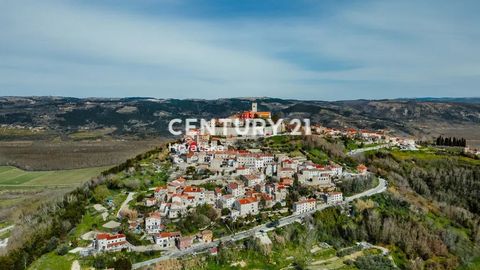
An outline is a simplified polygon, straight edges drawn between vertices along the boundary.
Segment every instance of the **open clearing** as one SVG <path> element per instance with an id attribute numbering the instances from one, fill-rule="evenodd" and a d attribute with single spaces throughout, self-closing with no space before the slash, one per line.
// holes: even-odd
<path id="1" fill-rule="evenodd" d="M 64 186 L 77 185 L 84 182 L 106 170 L 109 167 L 98 167 L 81 169 L 50 171 L 26 171 L 10 166 L 0 166 L 0 186 L 19 186 L 23 187 L 32 186 Z"/>

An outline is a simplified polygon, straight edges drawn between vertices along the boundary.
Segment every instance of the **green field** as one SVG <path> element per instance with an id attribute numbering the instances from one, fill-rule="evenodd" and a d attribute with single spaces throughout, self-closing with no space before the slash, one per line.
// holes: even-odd
<path id="1" fill-rule="evenodd" d="M 8 187 L 17 186 L 21 187 L 44 186 L 67 186 L 76 185 L 86 181 L 107 169 L 109 167 L 99 167 L 80 169 L 52 171 L 26 171 L 10 166 L 0 166 L 0 187 Z"/>

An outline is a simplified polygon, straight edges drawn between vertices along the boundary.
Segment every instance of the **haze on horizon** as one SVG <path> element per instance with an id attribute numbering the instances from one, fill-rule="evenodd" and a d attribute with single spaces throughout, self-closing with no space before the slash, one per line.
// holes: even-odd
<path id="1" fill-rule="evenodd" d="M 479 97 L 480 73 L 480 3 L 476 1 L 278 1 L 174 0 L 152 1 L 147 0 L 27 1 L 0 1 L 0 95 L 18 96 L 35 95 L 90 97 L 150 96 L 160 98 L 219 98 L 245 96 L 267 96 L 283 98 L 324 100 L 371 99 L 406 97 Z"/>

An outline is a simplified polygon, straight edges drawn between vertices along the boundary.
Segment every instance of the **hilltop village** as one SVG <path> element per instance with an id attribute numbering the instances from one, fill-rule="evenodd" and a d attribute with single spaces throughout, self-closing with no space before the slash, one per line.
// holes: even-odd
<path id="1" fill-rule="evenodd" d="M 368 172 L 368 168 L 363 164 L 353 167 L 327 159 L 320 163 L 312 161 L 304 155 L 280 150 L 265 144 L 265 140 L 275 141 L 285 137 L 279 136 L 221 136 L 210 134 L 198 129 L 193 129 L 184 135 L 182 139 L 169 145 L 164 158 L 169 164 L 166 184 L 147 187 L 140 195 L 130 192 L 120 207 L 111 199 L 105 204 L 95 204 L 95 209 L 108 215 L 107 208 L 118 209 L 117 220 L 111 220 L 103 225 L 104 231 L 91 232 L 83 238 L 92 240 L 87 247 L 77 248 L 79 253 L 85 255 L 101 252 L 124 250 L 140 251 L 153 250 L 171 251 L 176 250 L 186 250 L 194 246 L 209 244 L 220 236 L 224 236 L 226 232 L 218 229 L 240 231 L 256 225 L 268 223 L 270 227 L 278 226 L 278 218 L 300 216 L 333 205 L 340 205 L 344 203 L 344 194 L 337 184 L 344 181 L 369 182 L 373 183 L 376 177 Z M 345 136 L 358 139 L 371 148 L 376 148 L 396 145 L 408 149 L 415 149 L 414 140 L 388 136 L 380 131 L 340 130 L 311 126 L 314 136 Z M 258 118 L 271 118 L 270 112 L 258 112 L 254 103 L 251 111 L 243 112 L 231 117 L 241 121 Z M 195 222 L 188 223 L 197 212 L 207 212 L 206 216 L 213 216 L 212 220 L 203 223 L 204 227 L 196 227 Z M 126 233 L 137 235 L 141 242 L 136 244 L 128 242 Z M 178 230 L 187 221 L 190 233 L 185 234 Z M 279 131 L 286 134 L 289 130 L 289 126 L 282 125 Z M 213 246 L 209 252 L 215 253 L 217 247 Z M 351 150 L 355 152 L 369 147 Z M 157 170 L 162 170 L 157 163 Z"/>

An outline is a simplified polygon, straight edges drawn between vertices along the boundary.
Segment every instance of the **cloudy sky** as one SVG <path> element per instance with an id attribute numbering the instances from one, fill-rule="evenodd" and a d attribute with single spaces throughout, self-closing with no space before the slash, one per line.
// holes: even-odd
<path id="1" fill-rule="evenodd" d="M 109 97 L 142 96 L 165 98 L 206 98 L 262 96 L 303 99 L 331 100 L 369 98 L 468 96 L 480 97 L 480 1 L 362 1 L 204 0 L 130 0 L 38 1 L 0 0 L 0 95 L 50 95 L 82 97 Z"/>

